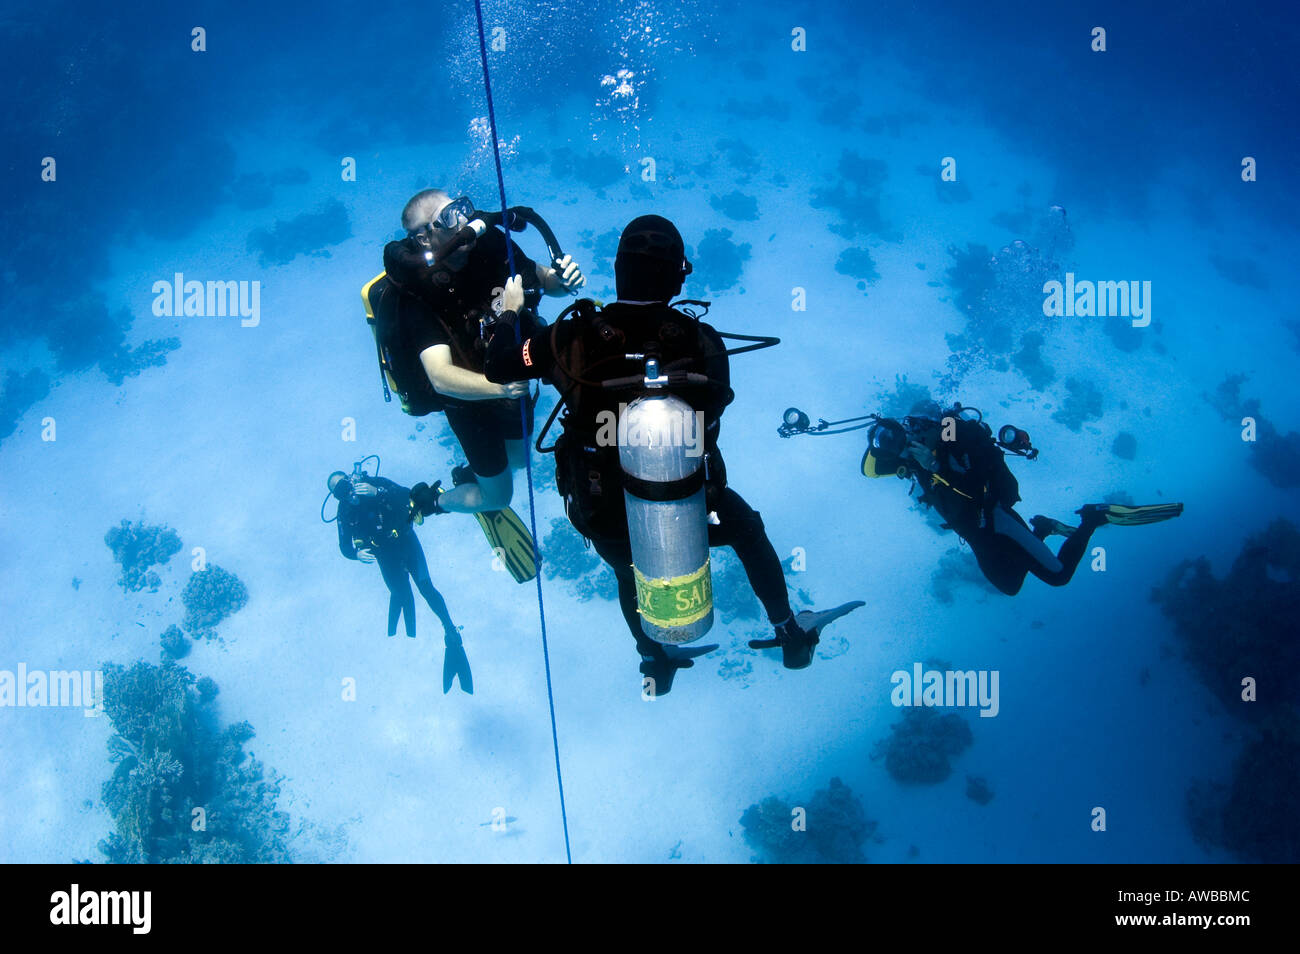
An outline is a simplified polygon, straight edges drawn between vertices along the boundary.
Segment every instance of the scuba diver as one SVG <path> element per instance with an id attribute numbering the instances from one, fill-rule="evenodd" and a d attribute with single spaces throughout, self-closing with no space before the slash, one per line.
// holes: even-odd
<path id="1" fill-rule="evenodd" d="M 538 330 L 526 320 L 527 277 L 515 275 L 505 286 L 503 312 L 491 326 L 484 372 L 491 382 L 547 377 L 562 394 L 563 432 L 551 449 L 539 446 L 556 413 L 538 438 L 538 449 L 556 452 L 556 482 L 571 522 L 615 573 L 622 614 L 636 642 L 647 691 L 660 696 L 670 691 L 675 674 L 718 646 L 684 647 L 704 634 L 713 621 L 709 547 L 732 546 L 776 631 L 775 639 L 750 641 L 757 648 L 781 648 L 785 667 L 798 670 L 810 666 L 822 627 L 862 603 L 819 614 L 792 612 L 781 564 L 758 513 L 730 486 L 717 442 L 721 415 L 735 397 L 730 387 L 729 355 L 777 344 L 779 339 L 722 334 L 700 320 L 709 303 L 684 299 L 670 306 L 692 269 L 676 226 L 658 215 L 636 217 L 621 233 L 615 263 L 618 301 L 603 308 L 588 298 L 574 303 L 553 325 Z M 637 440 L 668 422 L 663 432 L 678 428 L 679 441 Z M 759 343 L 728 352 L 723 336 Z"/>
<path id="2" fill-rule="evenodd" d="M 1004 460 L 1007 453 L 1033 461 L 1039 454 L 1025 431 L 1007 424 L 995 436 L 979 410 L 958 405 L 943 411 L 936 402 L 924 402 L 900 420 L 873 415 L 812 425 L 807 415 L 795 408 L 788 409 L 778 433 L 782 438 L 799 434 L 824 435 L 868 428 L 868 446 L 860 465 L 864 477 L 898 476 L 922 487 L 921 501 L 936 510 L 944 520 L 943 529 L 951 529 L 969 544 L 987 581 L 1006 595 L 1016 596 L 1029 573 L 1053 587 L 1067 585 L 1084 555 L 1093 532 L 1105 524 L 1136 525 L 1156 522 L 1182 515 L 1182 503 L 1131 506 L 1118 504 L 1087 504 L 1075 512 L 1081 517 L 1077 528 L 1039 514 L 1026 523 L 1013 508 L 1021 499 L 1017 480 Z M 1055 555 L 1044 542 L 1054 534 L 1066 539 Z"/>
<path id="3" fill-rule="evenodd" d="M 524 276 L 525 306 L 532 313 L 543 295 L 568 296 L 586 283 L 581 270 L 568 254 L 549 267 L 534 263 L 505 233 L 483 221 L 493 216 L 477 212 L 468 197 L 452 198 L 441 190 L 427 189 L 414 196 L 403 209 L 402 224 L 408 236 L 385 246 L 384 263 L 387 276 L 396 288 L 425 305 L 425 320 L 411 323 L 406 344 L 417 357 L 425 376 L 465 454 L 468 464 L 453 475 L 454 488 L 422 498 L 431 506 L 421 514 L 453 512 L 470 513 L 499 510 L 511 504 L 514 471 L 523 466 L 524 438 L 519 400 L 528 397 L 527 381 L 491 382 L 483 375 L 484 330 L 501 310 L 501 290 L 507 278 L 506 242 L 511 242 L 514 261 Z"/>
<path id="4" fill-rule="evenodd" d="M 416 637 L 415 603 L 409 581 L 413 578 L 419 591 L 444 627 L 444 653 L 443 692 L 447 693 L 458 676 L 463 692 L 473 693 L 472 676 L 459 631 L 451 618 L 443 597 L 432 584 L 423 550 L 411 526 L 408 508 L 408 489 L 384 478 L 369 475 L 362 468 L 367 458 L 355 464 L 351 477 L 341 471 L 332 472 L 327 481 L 330 495 L 338 501 L 336 517 L 331 522 L 337 521 L 339 548 L 345 558 L 367 563 L 377 563 L 389 592 L 388 637 L 395 637 L 399 618 L 404 617 L 406 637 Z M 328 499 L 322 505 L 322 521 Z"/>
<path id="5" fill-rule="evenodd" d="M 500 296 L 506 278 L 507 242 L 524 273 L 530 313 L 543 295 L 570 295 L 586 282 L 579 268 L 560 248 L 551 229 L 531 208 L 514 207 L 505 214 L 476 211 L 467 196 L 454 199 L 441 190 L 427 189 L 410 198 L 401 216 L 406 237 L 384 247 L 385 271 L 362 288 L 362 299 L 374 333 L 386 401 L 397 391 L 405 413 L 420 416 L 442 410 L 468 461 L 452 470 L 452 489 L 443 489 L 441 481 L 412 487 L 411 510 L 416 523 L 429 514 L 474 513 L 495 555 L 519 583 L 534 579 L 537 555 L 530 532 L 509 505 L 513 495 L 513 472 L 524 464 L 523 426 L 520 399 L 529 398 L 526 382 L 490 383 L 482 373 L 486 327 L 501 307 Z M 530 225 L 541 234 L 552 257 L 552 268 L 533 263 L 506 234 Z M 527 404 L 530 430 L 532 401 Z"/>

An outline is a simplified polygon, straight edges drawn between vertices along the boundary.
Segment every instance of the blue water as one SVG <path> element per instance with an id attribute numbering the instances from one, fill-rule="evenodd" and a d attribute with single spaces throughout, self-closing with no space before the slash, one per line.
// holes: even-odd
<path id="1" fill-rule="evenodd" d="M 581 572 L 547 458 L 535 456 L 536 524 L 557 552 L 543 583 L 556 720 L 574 860 L 588 862 L 748 862 L 741 814 L 770 795 L 798 807 L 839 777 L 876 826 L 861 848 L 871 862 L 1202 862 L 1242 856 L 1193 834 L 1185 805 L 1197 779 L 1228 783 L 1255 726 L 1215 688 L 1250 674 L 1294 705 L 1294 673 L 1271 648 L 1253 672 L 1196 670 L 1184 635 L 1150 597 L 1179 562 L 1204 556 L 1221 579 L 1245 544 L 1279 516 L 1295 521 L 1298 310 L 1290 287 L 1298 245 L 1296 15 L 1279 4 L 910 4 L 863 12 L 860 4 L 485 3 L 487 28 L 504 27 L 505 49 L 489 54 L 508 200 L 540 211 L 589 276 L 587 294 L 612 301 L 616 234 L 633 216 L 654 211 L 677 223 L 697 267 L 683 293 L 714 302 L 709 320 L 722 330 L 782 337 L 781 347 L 735 358 L 722 438 L 731 484 L 762 514 L 799 608 L 863 599 L 868 606 L 828 629 L 813 667 L 792 673 L 745 641 L 771 634 L 729 553 L 720 553 L 718 651 L 680 675 L 670 696 L 644 701 L 632 642 L 595 569 Z M 476 525 L 464 515 L 432 518 L 419 531 L 435 582 L 462 628 L 477 690 L 443 695 L 437 621 L 420 603 L 418 639 L 385 638 L 386 593 L 375 568 L 344 562 L 317 514 L 327 474 L 373 452 L 399 484 L 444 479 L 461 457 L 439 414 L 418 421 L 385 402 L 357 291 L 377 273 L 407 197 L 430 186 L 499 206 L 472 4 L 458 0 L 358 14 L 354 5 L 52 5 L 4 14 L 0 304 L 4 355 L 0 669 L 85 669 L 159 659 L 159 636 L 180 619 L 196 549 L 243 581 L 249 600 L 181 662 L 219 685 L 215 719 L 256 729 L 245 749 L 278 775 L 287 849 L 297 861 L 562 861 L 564 857 L 536 594 L 495 569 Z M 1042 457 L 1011 461 L 1029 514 L 1064 518 L 1085 501 L 1185 502 L 1184 517 L 1155 527 L 1100 529 L 1107 564 L 1056 590 L 1031 579 L 1014 599 L 985 587 L 966 548 L 909 498 L 904 482 L 862 478 L 863 433 L 781 440 L 775 430 L 788 405 L 831 420 L 884 409 L 902 380 L 1031 433 Z M 58 708 L 0 708 L 0 860 L 95 860 L 116 819 L 105 798 L 112 720 Z M 900 783 L 872 751 L 899 719 L 889 675 L 934 660 L 1001 675 L 998 716 L 957 709 L 972 739 L 936 784 Z M 1151 282 L 1150 322 L 1042 315 L 1042 283 L 1069 271 L 1081 280 Z M 174 529 L 184 543 L 152 588 L 124 591 L 104 533 L 124 519 Z M 261 283 L 258 319 L 157 315 L 154 283 L 186 279 Z M 1269 422 L 1255 442 L 1241 439 L 1244 416 Z M 968 798 L 968 778 L 985 779 L 993 800 Z M 1237 404 L 1215 394 L 1241 374 Z M 523 473 L 513 503 L 527 513 Z"/>

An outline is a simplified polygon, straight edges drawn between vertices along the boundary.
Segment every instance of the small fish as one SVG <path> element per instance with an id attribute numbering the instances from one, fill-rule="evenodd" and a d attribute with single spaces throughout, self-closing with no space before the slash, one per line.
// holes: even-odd
<path id="1" fill-rule="evenodd" d="M 504 823 L 507 825 L 512 824 L 519 820 L 514 816 L 507 816 L 501 821 L 493 820 L 481 823 L 480 823 L 479 827 L 490 827 Z"/>

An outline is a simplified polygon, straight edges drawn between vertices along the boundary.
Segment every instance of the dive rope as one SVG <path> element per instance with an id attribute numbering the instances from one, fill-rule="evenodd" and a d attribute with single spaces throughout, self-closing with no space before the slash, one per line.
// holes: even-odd
<path id="1" fill-rule="evenodd" d="M 527 395 L 520 399 L 520 413 L 528 482 L 530 529 L 533 538 L 534 564 L 538 569 L 535 576 L 553 746 L 567 863 L 572 863 L 572 859 L 564 794 L 551 674 L 538 545 L 531 454 L 527 439 L 530 434 L 529 421 L 529 399 Z M 490 79 L 481 0 L 475 0 L 475 8 L 488 114 L 496 173 L 504 222 L 509 224 L 510 216 L 506 197 Z M 515 273 L 511 238 L 507 227 L 506 236 L 506 252 L 509 277 L 513 277 Z M 516 316 L 515 327 L 516 342 L 519 343 L 519 324 Z"/>

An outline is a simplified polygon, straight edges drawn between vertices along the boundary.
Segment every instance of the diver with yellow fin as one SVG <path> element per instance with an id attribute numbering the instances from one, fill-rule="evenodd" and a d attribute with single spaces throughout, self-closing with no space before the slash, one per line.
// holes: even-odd
<path id="1" fill-rule="evenodd" d="M 398 392 L 404 411 L 415 416 L 443 411 L 468 461 L 453 474 L 453 488 L 418 483 L 412 488 L 410 505 L 416 523 L 429 514 L 474 513 L 495 554 L 519 583 L 536 577 L 535 546 L 526 526 L 511 508 L 514 471 L 524 465 L 524 428 L 519 399 L 528 397 L 527 382 L 492 383 L 482 374 L 487 328 L 501 310 L 501 290 L 507 278 L 506 251 L 508 242 L 524 276 L 528 327 L 542 325 L 534 310 L 543 295 L 566 296 L 586 283 L 578 266 L 561 251 L 549 226 L 530 208 L 516 207 L 504 214 L 477 211 L 468 197 L 453 198 L 441 190 L 427 189 L 410 198 L 401 215 L 405 238 L 388 243 L 384 251 L 385 271 L 367 284 L 361 293 L 374 334 L 386 401 Z M 507 236 L 530 225 L 542 235 L 552 257 L 551 267 L 535 263 Z"/>
<path id="2" fill-rule="evenodd" d="M 1005 462 L 1007 454 L 1034 461 L 1038 454 L 1025 431 L 1007 424 L 995 435 L 978 410 L 957 404 L 945 410 L 935 402 L 924 402 L 900 420 L 874 414 L 814 424 L 799 408 L 788 408 L 777 433 L 784 438 L 800 435 L 824 436 L 867 428 L 868 446 L 861 463 L 861 474 L 870 478 L 896 476 L 922 488 L 920 500 L 944 517 L 943 529 L 951 529 L 967 542 L 988 582 L 1006 595 L 1017 595 L 1029 573 L 1051 586 L 1066 586 L 1082 560 L 1093 532 L 1104 524 L 1139 525 L 1171 519 L 1183 513 L 1182 503 L 1146 505 L 1087 504 L 1075 512 L 1081 517 L 1078 528 L 1039 514 L 1026 523 L 1013 508 L 1021 500 L 1018 481 Z M 1053 534 L 1067 538 L 1055 554 L 1045 542 Z"/>
<path id="3" fill-rule="evenodd" d="M 720 545 L 733 547 L 777 634 L 762 647 L 781 648 L 785 667 L 798 670 L 811 664 L 825 617 L 811 623 L 791 611 L 783 570 L 758 514 L 729 484 L 717 441 L 722 412 L 731 402 L 729 355 L 771 346 L 779 339 L 723 334 L 701 320 L 709 303 L 690 300 L 673 302 L 692 269 L 676 226 L 658 215 L 636 217 L 622 232 L 615 261 L 618 301 L 602 308 L 589 298 L 574 303 L 548 328 L 516 332 L 512 319 L 527 306 L 527 276 L 515 276 L 506 284 L 503 313 L 491 327 L 484 372 L 491 382 L 547 378 L 563 396 L 537 440 L 537 450 L 556 453 L 556 482 L 571 521 L 616 575 L 621 610 L 640 654 L 644 694 L 656 696 L 669 692 L 676 673 L 718 645 L 690 646 L 708 632 L 714 619 L 709 549 Z M 540 445 L 561 408 L 563 433 L 550 448 Z M 727 336 L 753 343 L 729 351 L 723 340 Z M 863 604 L 841 606 L 841 614 Z"/>

